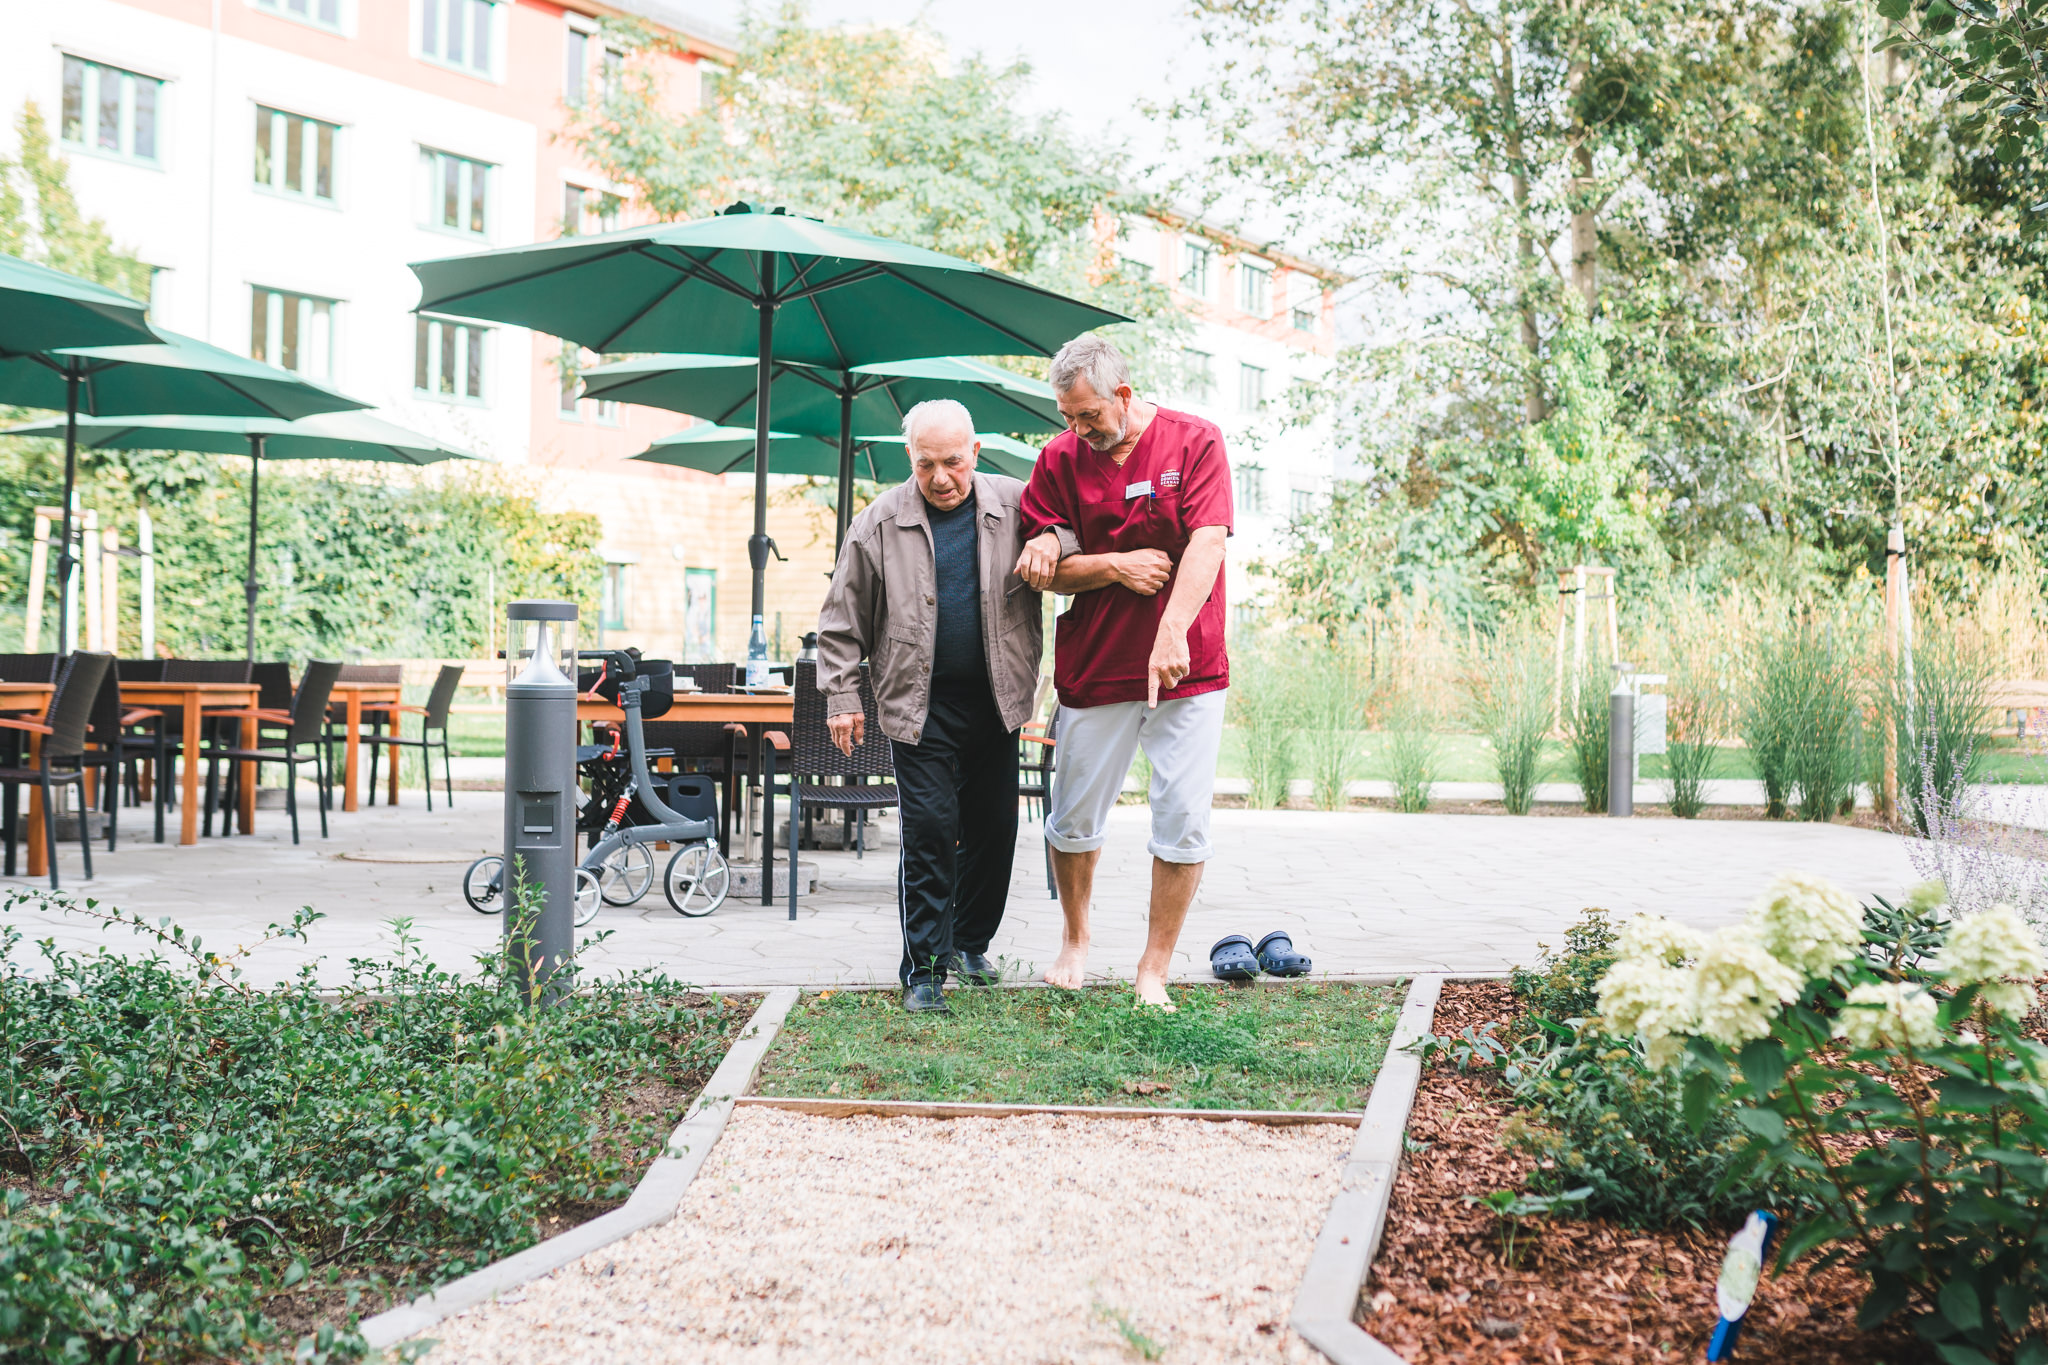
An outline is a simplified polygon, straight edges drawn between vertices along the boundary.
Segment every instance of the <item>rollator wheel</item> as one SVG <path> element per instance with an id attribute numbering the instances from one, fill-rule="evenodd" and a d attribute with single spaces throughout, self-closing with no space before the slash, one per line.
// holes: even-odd
<path id="1" fill-rule="evenodd" d="M 665 877 L 665 892 L 670 903 L 677 912 L 688 917 L 701 917 L 715 912 L 724 902 L 730 890 L 730 872 L 725 858 L 712 843 L 698 843 L 681 847 L 670 860 Z"/>
<path id="2" fill-rule="evenodd" d="M 462 889 L 464 897 L 471 908 L 481 914 L 494 914 L 500 911 L 499 901 L 503 891 L 504 877 L 504 858 L 498 855 L 486 855 L 473 862 L 465 872 Z"/>
<path id="3" fill-rule="evenodd" d="M 605 861 L 598 873 L 604 903 L 616 906 L 630 906 L 646 895 L 655 880 L 654 858 L 645 844 L 629 843 L 614 851 Z"/>
<path id="4" fill-rule="evenodd" d="M 584 927 L 595 919 L 603 903 L 601 885 L 598 875 L 590 869 L 579 866 L 576 870 L 574 905 L 574 923 L 576 927 Z"/>

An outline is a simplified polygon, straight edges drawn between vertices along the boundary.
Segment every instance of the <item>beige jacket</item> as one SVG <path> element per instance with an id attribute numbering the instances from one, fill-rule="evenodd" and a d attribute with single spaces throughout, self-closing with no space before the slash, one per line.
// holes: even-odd
<path id="1" fill-rule="evenodd" d="M 902 742 L 918 744 L 927 718 L 936 622 L 936 572 L 925 499 L 913 479 L 883 493 L 852 522 L 818 621 L 818 686 L 827 698 L 827 716 L 860 712 L 859 663 L 868 659 L 883 734 Z M 1029 719 L 1038 684 L 1042 647 L 1042 597 L 1014 572 L 1025 539 L 1019 503 L 1025 485 L 1017 479 L 976 471 L 975 482 L 984 646 L 994 698 L 1006 727 L 1014 731 Z"/>

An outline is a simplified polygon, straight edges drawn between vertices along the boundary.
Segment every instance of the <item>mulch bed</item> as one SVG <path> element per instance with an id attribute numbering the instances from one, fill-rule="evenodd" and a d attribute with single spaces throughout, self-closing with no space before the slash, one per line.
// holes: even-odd
<path id="1" fill-rule="evenodd" d="M 1410 1142 L 1430 1145 L 1405 1157 L 1393 1191 L 1385 1235 L 1365 1291 L 1367 1330 L 1413 1365 L 1465 1362 L 1591 1365 L 1700 1359 L 1717 1317 L 1714 1286 L 1732 1229 L 1645 1232 L 1596 1219 L 1525 1220 L 1516 1248 L 1516 1268 L 1503 1265 L 1495 1217 L 1464 1198 L 1524 1187 L 1532 1162 L 1500 1145 L 1500 1131 L 1512 1108 L 1499 1084 L 1486 1073 L 1463 1073 L 1440 1057 L 1422 1078 L 1408 1130 Z M 1859 1333 L 1852 1324 L 1867 1282 L 1845 1267 L 1810 1275 L 1798 1270 L 1763 1280 L 1735 1358 L 1747 1365 L 1918 1365 L 1935 1360 L 1932 1350 L 1896 1322 L 1878 1333 Z M 1441 1035 L 1519 1013 L 1505 983 L 1446 983 L 1434 1026 Z"/>

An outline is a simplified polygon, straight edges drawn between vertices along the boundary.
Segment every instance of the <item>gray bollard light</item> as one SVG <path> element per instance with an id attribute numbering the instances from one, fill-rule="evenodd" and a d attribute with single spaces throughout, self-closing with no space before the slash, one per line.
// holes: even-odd
<path id="1" fill-rule="evenodd" d="M 573 953 L 576 850 L 576 605 L 557 601 L 516 601 L 508 604 L 504 847 L 506 887 L 503 932 L 512 969 L 526 999 L 549 1004 L 563 992 L 564 984 L 553 979 Z M 536 922 L 523 923 L 527 906 L 539 908 Z"/>
<path id="2" fill-rule="evenodd" d="M 1625 664 L 1617 663 L 1617 682 L 1610 696 L 1610 724 L 1608 750 L 1608 815 L 1620 818 L 1631 817 L 1635 766 L 1634 746 L 1635 732 L 1635 697 Z"/>

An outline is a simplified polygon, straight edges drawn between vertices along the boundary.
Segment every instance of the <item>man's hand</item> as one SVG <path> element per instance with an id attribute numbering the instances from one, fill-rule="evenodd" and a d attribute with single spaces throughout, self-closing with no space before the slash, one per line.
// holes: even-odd
<path id="1" fill-rule="evenodd" d="M 1161 621 L 1148 664 L 1148 708 L 1156 708 L 1161 693 L 1178 685 L 1192 670 L 1186 628 L 1175 628 L 1171 622 Z"/>
<path id="2" fill-rule="evenodd" d="M 827 727 L 831 740 L 843 754 L 850 757 L 854 748 L 864 742 L 864 714 L 860 712 L 851 712 L 827 717 Z"/>
<path id="3" fill-rule="evenodd" d="M 1156 595 L 1165 585 L 1172 573 L 1173 561 L 1165 552 L 1150 548 L 1111 555 L 1117 581 L 1142 596 Z"/>
<path id="4" fill-rule="evenodd" d="M 1025 544 L 1014 569 L 1029 587 L 1042 592 L 1050 588 L 1059 565 L 1059 538 L 1049 530 Z"/>

